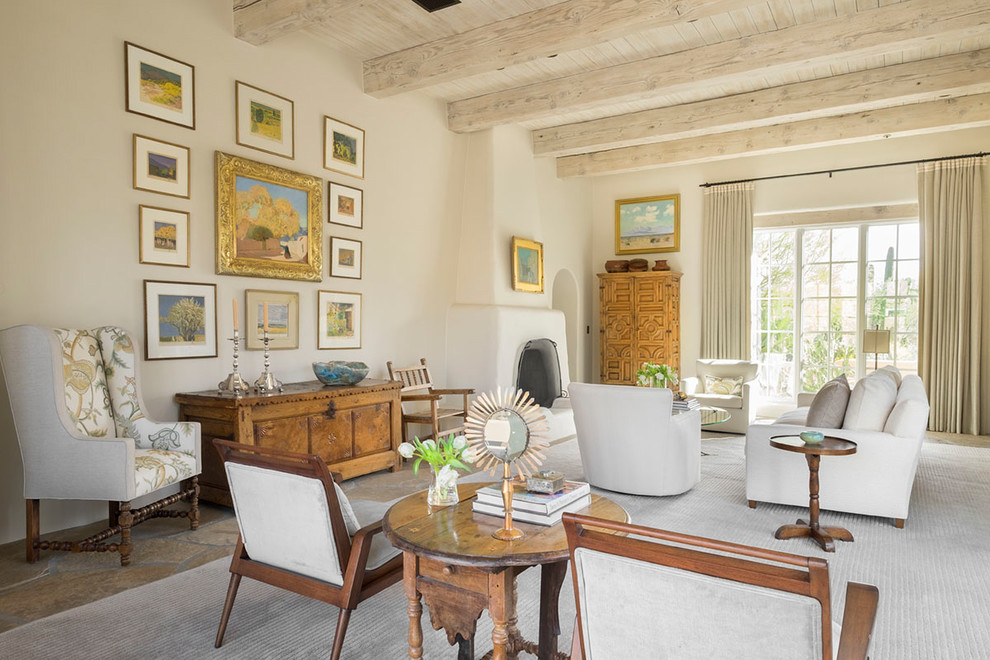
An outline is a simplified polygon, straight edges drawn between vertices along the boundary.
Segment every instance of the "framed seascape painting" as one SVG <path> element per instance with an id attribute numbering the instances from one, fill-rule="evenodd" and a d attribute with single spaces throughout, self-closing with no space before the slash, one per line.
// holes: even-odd
<path id="1" fill-rule="evenodd" d="M 330 223 L 358 228 L 363 228 L 363 190 L 332 182 L 329 182 L 328 220 Z"/>
<path id="2" fill-rule="evenodd" d="M 319 349 L 361 348 L 361 312 L 362 294 L 320 290 L 318 294 L 317 331 Z"/>
<path id="3" fill-rule="evenodd" d="M 679 194 L 671 195 L 615 200 L 615 254 L 631 254 L 661 252 L 675 252 L 679 250 Z"/>
<path id="4" fill-rule="evenodd" d="M 340 277 L 356 279 L 362 279 L 362 241 L 336 237 L 330 237 L 330 276 L 335 277 Z"/>
<path id="5" fill-rule="evenodd" d="M 195 130 L 194 66 L 125 41 L 125 86 L 127 111 L 189 128 Z"/>
<path id="6" fill-rule="evenodd" d="M 364 179 L 364 172 L 365 134 L 364 130 L 324 115 L 324 168 L 360 179 Z"/>
<path id="7" fill-rule="evenodd" d="M 189 267 L 190 248 L 189 243 L 189 213 L 185 212 L 143 205 L 139 205 L 139 261 L 143 264 L 154 264 L 183 267 Z"/>
<path id="8" fill-rule="evenodd" d="M 134 134 L 133 139 L 133 189 L 144 190 L 188 199 L 190 195 L 190 151 L 187 147 Z"/>
<path id="9" fill-rule="evenodd" d="M 250 289 L 245 291 L 246 329 L 246 349 L 251 350 L 260 350 L 264 349 L 263 336 L 265 314 L 264 311 L 267 304 L 268 312 L 269 347 L 273 350 L 288 349 L 295 349 L 299 347 L 299 293 Z"/>
<path id="10" fill-rule="evenodd" d="M 542 293 L 544 289 L 543 281 L 544 277 L 543 270 L 543 243 L 517 237 L 512 237 L 512 288 L 517 291 Z"/>
<path id="11" fill-rule="evenodd" d="M 145 316 L 145 360 L 154 360 L 211 357 L 217 357 L 216 284 L 144 280 Z"/>
<path id="12" fill-rule="evenodd" d="M 236 124 L 236 138 L 237 144 L 291 159 L 294 159 L 294 105 L 291 100 L 238 81 L 235 85 Z"/>
<path id="13" fill-rule="evenodd" d="M 322 179 L 227 154 L 217 151 L 216 158 L 217 273 L 286 279 L 322 281 Z"/>

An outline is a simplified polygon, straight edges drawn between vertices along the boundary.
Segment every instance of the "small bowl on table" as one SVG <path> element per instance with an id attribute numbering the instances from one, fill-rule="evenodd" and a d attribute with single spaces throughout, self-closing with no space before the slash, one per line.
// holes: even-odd
<path id="1" fill-rule="evenodd" d="M 317 379 L 325 385 L 354 385 L 367 377 L 369 370 L 368 365 L 362 362 L 336 361 L 328 362 L 313 362 L 312 367 Z"/>
<path id="2" fill-rule="evenodd" d="M 808 445 L 817 445 L 824 441 L 824 434 L 816 431 L 804 431 L 799 434 L 799 436 L 804 443 Z"/>

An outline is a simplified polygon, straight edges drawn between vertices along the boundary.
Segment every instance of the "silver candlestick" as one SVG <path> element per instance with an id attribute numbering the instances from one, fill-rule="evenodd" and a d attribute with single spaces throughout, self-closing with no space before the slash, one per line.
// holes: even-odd
<path id="1" fill-rule="evenodd" d="M 275 391 L 282 392 L 282 382 L 275 378 L 269 371 L 270 362 L 269 355 L 269 333 L 266 328 L 263 333 L 264 353 L 264 370 L 254 384 L 255 389 L 259 392 L 267 394 Z"/>
<path id="2" fill-rule="evenodd" d="M 218 385 L 218 394 L 228 393 L 239 396 L 248 392 L 249 387 L 239 373 L 238 368 L 239 345 L 241 340 L 237 329 L 235 328 L 233 337 L 227 339 L 233 341 L 233 359 L 232 372 L 222 381 Z"/>

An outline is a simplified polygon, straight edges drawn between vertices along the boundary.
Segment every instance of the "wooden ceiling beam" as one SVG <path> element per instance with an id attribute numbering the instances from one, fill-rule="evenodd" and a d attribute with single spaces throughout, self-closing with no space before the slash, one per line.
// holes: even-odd
<path id="1" fill-rule="evenodd" d="M 355 4 L 355 0 L 233 0 L 234 34 L 237 38 L 257 46 L 303 28 L 312 21 L 328 21 L 334 13 L 351 4 Z"/>
<path id="2" fill-rule="evenodd" d="M 990 48 L 925 60 L 872 69 L 719 98 L 536 130 L 532 131 L 534 154 L 558 156 L 591 152 L 762 126 L 954 97 L 990 92 Z"/>
<path id="3" fill-rule="evenodd" d="M 502 124 L 547 118 L 562 112 L 583 110 L 604 105 L 646 100 L 656 96 L 698 91 L 760 77 L 788 74 L 816 65 L 837 63 L 855 57 L 864 57 L 937 44 L 942 40 L 955 40 L 984 35 L 990 25 L 990 8 L 985 0 L 906 0 L 901 3 L 858 12 L 854 15 L 792 26 L 775 31 L 633 62 L 448 103 L 448 128 L 458 132 L 471 132 Z"/>
<path id="4" fill-rule="evenodd" d="M 744 8 L 759 3 L 754 0 L 631 0 L 622 3 L 610 0 L 566 0 L 557 4 L 448 37 L 369 60 L 364 62 L 364 92 L 376 97 L 385 97 L 496 70 L 564 52 L 598 44 L 644 30 L 692 21 Z"/>
<path id="5" fill-rule="evenodd" d="M 976 95 L 777 125 L 722 133 L 714 140 L 710 135 L 557 158 L 557 176 L 563 178 L 567 177 L 624 173 L 678 164 L 682 165 L 871 140 L 948 131 L 990 125 L 990 93 Z"/>

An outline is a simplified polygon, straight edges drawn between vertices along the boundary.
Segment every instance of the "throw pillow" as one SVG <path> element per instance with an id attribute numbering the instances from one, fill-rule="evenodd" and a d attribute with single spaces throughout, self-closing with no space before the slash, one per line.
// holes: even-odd
<path id="1" fill-rule="evenodd" d="M 886 366 L 879 368 L 875 373 L 886 375 L 890 377 L 894 380 L 896 387 L 900 387 L 902 379 L 900 371 L 894 366 L 890 365 L 886 365 Z"/>
<path id="2" fill-rule="evenodd" d="M 705 387 L 705 393 L 712 394 L 742 396 L 743 377 L 726 377 L 722 378 L 709 375 L 704 375 Z"/>
<path id="3" fill-rule="evenodd" d="M 842 428 L 850 395 L 850 388 L 846 376 L 842 374 L 824 385 L 816 395 L 809 409 L 806 421 L 807 426 L 822 428 Z"/>
<path id="4" fill-rule="evenodd" d="M 876 372 L 857 382 L 850 395 L 845 417 L 842 428 L 852 430 L 883 431 L 888 417 L 895 404 L 898 389 L 892 377 L 888 374 Z"/>

